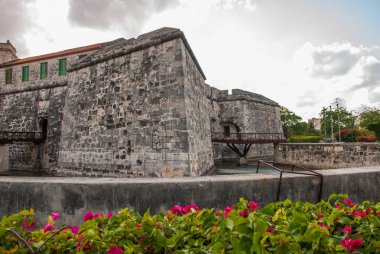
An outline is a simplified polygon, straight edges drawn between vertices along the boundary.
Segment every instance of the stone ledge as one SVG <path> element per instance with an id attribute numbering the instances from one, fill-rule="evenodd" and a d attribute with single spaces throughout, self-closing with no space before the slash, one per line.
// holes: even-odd
<path id="1" fill-rule="evenodd" d="M 89 210 L 97 212 L 117 211 L 126 207 L 132 208 L 143 213 L 148 207 L 153 214 L 168 209 L 175 204 L 187 204 L 195 202 L 201 207 L 214 207 L 219 208 L 236 203 L 240 197 L 259 202 L 261 206 L 275 200 L 278 183 L 278 175 L 252 174 L 234 175 L 160 179 L 88 178 L 76 178 L 0 177 L 0 201 L 3 205 L 0 209 L 0 215 L 8 215 L 23 209 L 35 208 L 39 221 L 45 221 L 48 214 L 53 211 L 62 213 L 63 218 L 61 223 L 72 224 L 81 223 L 83 214 Z M 322 194 L 322 198 L 326 200 L 331 193 L 347 193 L 355 201 L 371 200 L 376 202 L 380 202 L 380 167 L 366 167 L 364 168 L 352 168 L 318 171 L 324 174 L 324 182 Z M 316 202 L 319 189 L 319 181 L 317 177 L 285 174 L 282 184 L 280 200 L 288 199 Z"/>
<path id="2" fill-rule="evenodd" d="M 20 89 L 15 89 L 3 92 L 0 92 L 0 96 L 3 95 L 7 95 L 19 93 L 34 91 L 39 90 L 48 89 L 58 87 L 62 87 L 67 86 L 68 81 L 65 81 L 61 82 L 52 82 L 36 86 L 31 87 L 27 87 Z"/>

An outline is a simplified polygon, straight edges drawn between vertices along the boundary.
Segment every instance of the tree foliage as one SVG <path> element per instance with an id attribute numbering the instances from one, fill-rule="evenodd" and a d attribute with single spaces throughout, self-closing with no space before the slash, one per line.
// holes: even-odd
<path id="1" fill-rule="evenodd" d="M 378 108 L 366 108 L 360 115 L 360 127 L 364 128 L 368 130 L 373 131 L 375 132 L 377 137 L 379 138 L 380 136 L 380 109 Z"/>
<path id="2" fill-rule="evenodd" d="M 312 125 L 302 121 L 302 118 L 291 111 L 285 107 L 281 107 L 280 109 L 282 126 L 283 127 L 284 135 L 288 138 L 293 135 L 314 135 L 319 134 Z"/>

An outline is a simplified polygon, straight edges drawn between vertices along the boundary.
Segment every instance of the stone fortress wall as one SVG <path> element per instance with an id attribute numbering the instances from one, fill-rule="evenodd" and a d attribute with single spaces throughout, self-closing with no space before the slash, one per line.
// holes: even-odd
<path id="1" fill-rule="evenodd" d="M 152 176 L 165 177 L 202 175 L 214 166 L 214 161 L 237 157 L 223 144 L 211 144 L 211 132 L 223 132 L 225 127 L 229 127 L 231 132 L 282 132 L 278 104 L 260 95 L 236 89 L 229 95 L 227 91 L 221 91 L 204 83 L 206 78 L 195 57 L 183 33 L 179 29 L 163 28 L 129 40 L 121 39 L 91 47 L 83 47 L 81 52 L 67 50 L 73 54 L 67 54 L 68 75 L 58 76 L 57 60 L 63 58 L 62 53 L 47 59 L 29 59 L 30 82 L 21 82 L 21 68 L 27 63 L 20 60 L 0 64 L 0 131 L 42 131 L 43 123 L 47 123 L 47 139 L 41 144 L 18 142 L 7 144 L 9 155 L 9 169 L 43 168 L 61 175 L 92 176 Z M 273 153 L 272 145 L 256 145 L 251 151 L 250 156 Z M 38 77 L 40 62 L 48 62 L 49 69 L 48 77 L 42 80 Z M 13 68 L 13 79 L 11 84 L 5 84 L 5 69 Z"/>

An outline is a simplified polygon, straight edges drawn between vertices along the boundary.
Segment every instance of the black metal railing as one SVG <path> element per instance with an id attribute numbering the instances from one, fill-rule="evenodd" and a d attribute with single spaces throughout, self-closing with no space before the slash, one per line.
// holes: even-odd
<path id="1" fill-rule="evenodd" d="M 263 164 L 267 166 L 280 172 L 280 179 L 278 185 L 277 193 L 276 197 L 276 201 L 280 201 L 279 200 L 281 189 L 283 174 L 284 173 L 307 175 L 316 176 L 320 178 L 319 186 L 318 201 L 318 202 L 321 201 L 322 192 L 323 180 L 323 175 L 317 172 L 299 165 L 291 164 L 279 163 L 275 163 L 275 165 L 280 165 L 285 166 L 289 168 L 290 166 L 291 170 L 287 170 L 281 169 L 275 166 L 274 166 L 272 162 L 265 161 L 263 160 L 259 160 L 257 166 L 256 173 L 258 173 L 259 172 L 260 164 Z M 293 171 L 296 169 L 300 169 L 302 171 Z"/>
<path id="2" fill-rule="evenodd" d="M 258 144 L 263 143 L 277 143 L 286 142 L 286 139 L 283 133 L 220 133 L 214 132 L 211 134 L 211 138 L 212 142 L 229 143 L 251 144 L 258 143 Z"/>
<path id="3" fill-rule="evenodd" d="M 21 141 L 30 142 L 42 142 L 45 138 L 42 132 L 24 132 L 4 131 L 0 131 L 0 143 L 5 143 Z"/>

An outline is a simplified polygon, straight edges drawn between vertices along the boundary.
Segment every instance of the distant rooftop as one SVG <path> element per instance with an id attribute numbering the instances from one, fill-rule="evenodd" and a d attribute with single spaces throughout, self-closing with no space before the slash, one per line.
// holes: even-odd
<path id="1" fill-rule="evenodd" d="M 53 58 L 64 56 L 72 54 L 75 54 L 88 51 L 99 49 L 104 43 L 100 43 L 96 44 L 90 45 L 69 49 L 65 50 L 47 54 L 36 56 L 20 59 L 15 60 L 1 64 L 0 63 L 0 67 L 12 66 L 13 65 L 22 64 L 37 61 Z"/>

